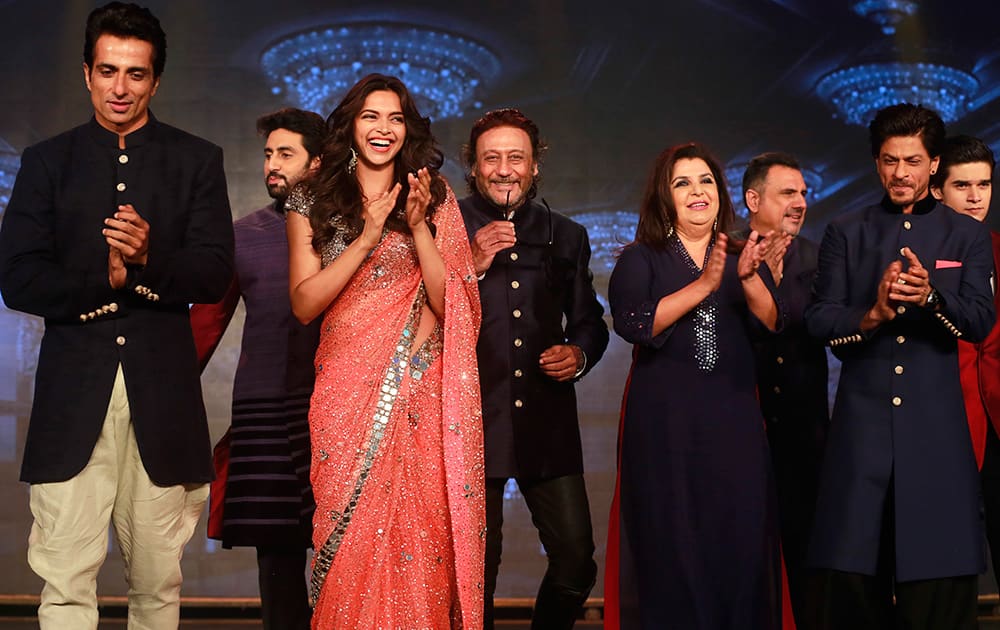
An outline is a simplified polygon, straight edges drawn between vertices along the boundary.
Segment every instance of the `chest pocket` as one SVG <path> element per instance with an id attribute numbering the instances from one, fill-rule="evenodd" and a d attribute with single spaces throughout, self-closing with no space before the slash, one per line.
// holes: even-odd
<path id="1" fill-rule="evenodd" d="M 951 268 L 933 269 L 929 269 L 929 276 L 931 285 L 936 289 L 952 292 L 958 292 L 962 278 L 963 270 L 961 267 L 949 267 Z"/>

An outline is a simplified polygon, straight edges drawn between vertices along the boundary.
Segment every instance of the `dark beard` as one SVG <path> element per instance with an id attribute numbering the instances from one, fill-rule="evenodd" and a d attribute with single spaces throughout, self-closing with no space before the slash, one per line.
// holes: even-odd
<path id="1" fill-rule="evenodd" d="M 287 181 L 277 186 L 266 185 L 268 194 L 272 199 L 281 200 L 283 201 L 287 196 L 289 191 L 289 187 Z"/>

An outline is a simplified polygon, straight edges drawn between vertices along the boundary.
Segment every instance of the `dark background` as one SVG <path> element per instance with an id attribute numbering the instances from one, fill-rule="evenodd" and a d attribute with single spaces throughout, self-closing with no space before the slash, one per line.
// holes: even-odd
<path id="1" fill-rule="evenodd" d="M 295 102 L 263 72 L 260 61 L 263 50 L 284 36 L 325 25 L 410 24 L 478 42 L 494 57 L 495 71 L 483 64 L 481 79 L 461 117 L 434 119 L 433 129 L 450 161 L 443 170 L 460 195 L 466 191 L 457 154 L 477 113 L 496 107 L 517 106 L 538 123 L 550 146 L 542 165 L 542 194 L 553 207 L 588 224 L 597 254 L 593 266 L 599 289 L 605 288 L 615 245 L 631 236 L 628 229 L 655 155 L 671 144 L 692 139 L 706 143 L 724 163 L 736 165 L 765 150 L 790 150 L 816 175 L 804 234 L 817 240 L 830 216 L 878 199 L 880 193 L 863 126 L 848 124 L 815 91 L 821 77 L 838 68 L 870 61 L 920 61 L 951 66 L 976 78 L 950 131 L 977 135 L 1000 148 L 1000 4 L 986 1 L 914 2 L 915 11 L 889 35 L 871 20 L 855 13 L 849 0 L 670 0 L 659 2 L 527 1 L 321 2 L 155 0 L 148 3 L 168 32 L 167 67 L 151 107 L 158 118 L 223 145 L 234 216 L 242 216 L 267 202 L 261 174 L 262 142 L 254 133 L 257 116 Z M 27 146 L 85 121 L 92 112 L 81 69 L 84 23 L 93 1 L 0 0 L 0 204 L 5 203 L 20 152 Z M 41 322 L 0 308 L 0 505 L 0 593 L 36 593 L 40 586 L 24 560 L 29 521 L 26 486 L 17 482 L 21 446 L 26 429 Z M 615 337 L 606 357 L 579 387 L 585 454 L 601 566 L 612 483 L 617 417 L 630 349 Z M 257 594 L 253 554 L 246 550 L 224 551 L 205 539 L 203 526 L 191 541 L 185 561 L 185 595 L 242 596 Z M 511 487 L 499 596 L 532 596 L 545 563 L 526 511 Z M 214 438 L 226 429 L 241 320 L 239 315 L 203 379 Z M 111 554 L 102 574 L 102 594 L 122 594 L 125 588 L 117 553 Z M 431 58 L 449 59 L 439 40 L 429 36 Z M 400 75 L 417 92 L 416 71 Z M 995 589 L 992 580 L 984 579 L 984 590 Z"/>

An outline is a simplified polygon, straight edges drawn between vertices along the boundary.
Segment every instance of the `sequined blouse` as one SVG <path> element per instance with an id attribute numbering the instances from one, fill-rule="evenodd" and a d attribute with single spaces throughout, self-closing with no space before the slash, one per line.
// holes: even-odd
<path id="1" fill-rule="evenodd" d="M 335 227 L 334 237 L 325 243 L 321 254 L 321 265 L 324 269 L 345 250 L 350 242 L 347 223 L 340 214 L 330 218 L 330 224 Z M 315 195 L 308 191 L 305 186 L 296 186 L 292 190 L 285 202 L 285 209 L 309 218 L 312 208 L 315 203 Z"/>

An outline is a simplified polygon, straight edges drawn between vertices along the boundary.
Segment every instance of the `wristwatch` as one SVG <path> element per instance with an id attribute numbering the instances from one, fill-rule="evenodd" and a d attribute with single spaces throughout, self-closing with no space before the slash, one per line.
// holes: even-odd
<path id="1" fill-rule="evenodd" d="M 941 301 L 940 294 L 931 286 L 931 290 L 926 299 L 925 306 L 928 307 L 934 308 L 940 305 Z"/>

